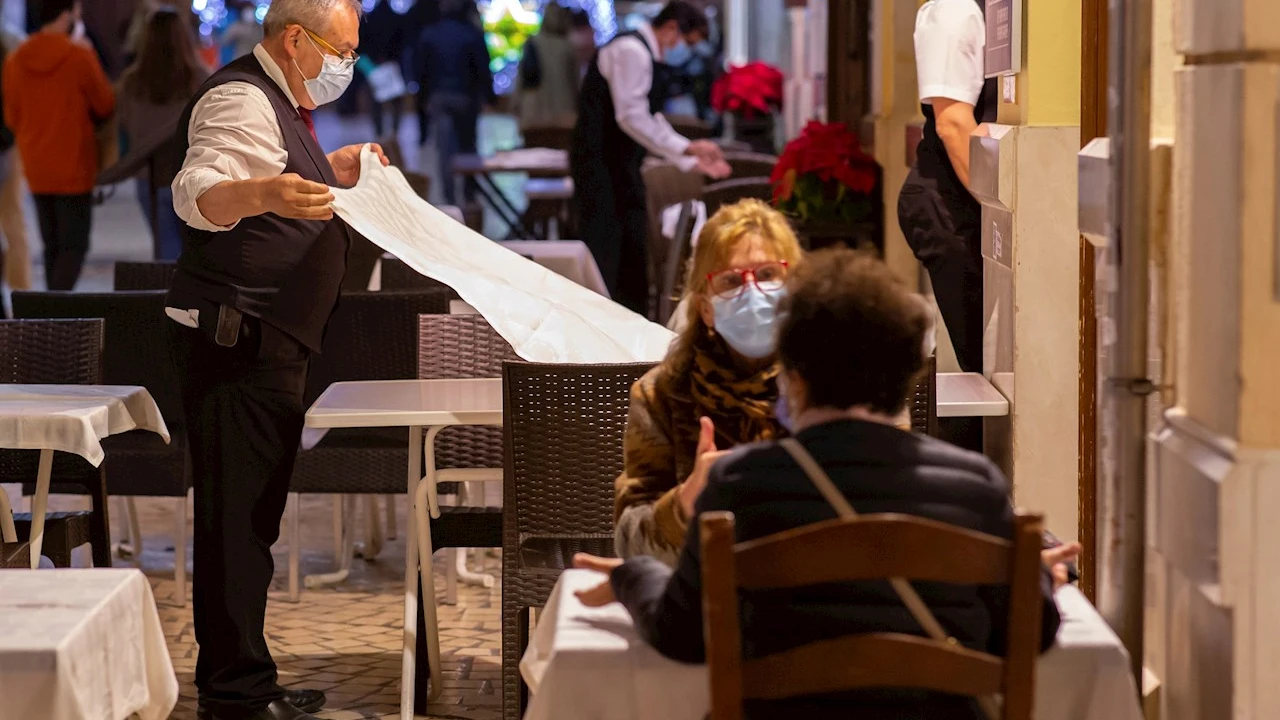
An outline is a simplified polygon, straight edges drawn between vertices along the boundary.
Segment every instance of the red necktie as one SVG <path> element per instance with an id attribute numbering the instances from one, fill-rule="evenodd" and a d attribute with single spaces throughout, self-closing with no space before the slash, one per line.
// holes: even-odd
<path id="1" fill-rule="evenodd" d="M 318 143 L 318 138 L 314 126 L 312 115 L 312 110 L 299 106 L 297 112 L 304 122 L 313 138 Z"/>

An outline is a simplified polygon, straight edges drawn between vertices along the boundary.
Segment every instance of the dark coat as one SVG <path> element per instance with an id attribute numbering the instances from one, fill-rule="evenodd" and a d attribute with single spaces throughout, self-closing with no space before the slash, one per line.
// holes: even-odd
<path id="1" fill-rule="evenodd" d="M 907 513 L 1010 539 L 1013 517 L 1008 481 L 987 458 L 928 437 L 869 422 L 846 420 L 811 427 L 796 436 L 859 513 Z M 748 658 L 768 655 L 821 639 L 866 632 L 923 633 L 886 581 L 875 581 L 806 588 L 799 591 L 743 593 L 742 601 L 743 655 Z M 732 511 L 739 542 L 834 518 L 836 514 L 785 449 L 773 442 L 741 447 L 715 465 L 695 512 Z M 697 522 L 692 522 L 675 572 L 649 557 L 633 558 L 612 573 L 615 595 L 629 609 L 641 634 L 664 655 L 685 662 L 703 662 L 701 572 Z M 860 718 L 981 718 L 973 700 L 933 693 L 898 690 L 877 690 L 746 705 L 750 718 L 844 718 L 856 707 Z M 915 583 L 916 589 L 945 628 L 966 647 L 1004 655 L 1004 624 L 1008 611 L 1008 588 Z M 1052 597 L 1052 580 L 1046 570 L 1041 584 L 1044 600 L 1041 649 L 1051 647 L 1061 620 Z"/>

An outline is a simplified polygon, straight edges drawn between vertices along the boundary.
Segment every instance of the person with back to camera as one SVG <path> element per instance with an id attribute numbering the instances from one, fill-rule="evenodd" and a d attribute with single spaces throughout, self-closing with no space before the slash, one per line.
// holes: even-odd
<path id="1" fill-rule="evenodd" d="M 901 513 L 914 515 L 1004 538 L 1011 538 L 1014 518 L 1007 480 L 988 458 L 921 434 L 894 427 L 915 376 L 925 367 L 921 344 L 930 322 L 927 309 L 898 283 L 889 267 L 873 257 L 846 248 L 815 252 L 789 276 L 778 309 L 779 404 L 793 438 L 812 456 L 858 513 Z M 697 500 L 676 569 L 645 555 L 621 560 L 578 555 L 574 565 L 610 574 L 602 584 L 577 594 L 584 604 L 597 607 L 617 600 L 627 608 L 643 638 L 664 655 L 687 664 L 705 661 L 698 515 L 713 511 L 732 511 L 739 542 L 832 519 L 837 513 L 778 441 L 768 440 L 739 447 L 718 457 Z M 885 581 L 864 581 L 786 592 L 743 594 L 742 625 L 744 658 L 765 656 L 813 642 L 857 633 L 892 632 L 922 635 L 922 630 Z M 929 692 L 878 688 L 846 693 L 749 702 L 744 708 L 749 718 L 845 718 L 854 716 L 879 720 L 982 720 L 986 717 L 971 698 Z M 916 590 L 948 633 L 964 646 L 1002 656 L 1006 644 L 1003 631 L 1009 600 L 1007 587 L 915 583 Z M 1046 566 L 1041 585 L 1043 612 L 1040 646 L 1043 651 L 1053 644 L 1060 620 L 1052 592 L 1067 579 L 1064 565 L 1079 549 L 1073 544 L 1041 553 Z"/>

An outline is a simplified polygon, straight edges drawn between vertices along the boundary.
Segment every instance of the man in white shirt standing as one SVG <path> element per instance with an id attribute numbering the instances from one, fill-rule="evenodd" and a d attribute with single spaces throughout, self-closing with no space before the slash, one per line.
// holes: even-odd
<path id="1" fill-rule="evenodd" d="M 915 162 L 902 188 L 898 206 L 899 222 L 908 243 L 929 274 L 936 300 L 963 371 L 982 372 L 983 273 L 981 256 L 980 205 L 969 191 L 969 140 L 979 123 L 994 122 L 998 103 L 995 81 L 984 80 L 985 25 L 982 0 L 929 0 L 918 11 L 914 35 L 919 91 L 925 123 Z M 982 425 L 972 419 L 949 419 L 939 423 L 943 438 L 971 450 L 982 450 Z"/>
<path id="2" fill-rule="evenodd" d="M 665 55 L 682 44 L 694 45 L 706 38 L 709 29 L 705 15 L 685 1 L 673 0 L 660 11 L 651 24 L 643 24 L 634 32 L 620 34 L 600 49 L 583 79 L 571 154 L 571 163 L 579 214 L 580 234 L 593 253 L 613 300 L 643 315 L 648 309 L 647 213 L 641 169 L 646 153 L 675 162 L 687 170 L 697 169 L 714 178 L 727 177 L 730 171 L 718 145 L 708 140 L 691 141 L 678 134 L 660 113 L 672 71 L 663 61 Z"/>
<path id="3" fill-rule="evenodd" d="M 168 162 L 182 162 L 173 182 L 174 209 L 184 221 L 184 246 L 168 296 L 169 347 L 181 388 L 195 495 L 194 622 L 199 651 L 195 680 L 199 695 L 198 720 L 304 720 L 324 704 L 324 694 L 313 690 L 283 690 L 263 635 L 267 592 L 274 571 L 270 547 L 277 538 L 304 418 L 303 392 L 309 355 L 319 351 L 325 327 L 337 302 L 351 240 L 347 225 L 332 215 L 330 187 L 351 187 L 359 180 L 361 145 L 323 153 L 310 116 L 314 108 L 337 99 L 349 85 L 356 60 L 361 0 L 274 0 L 265 18 L 263 42 L 213 75 L 187 106 L 171 144 Z"/>

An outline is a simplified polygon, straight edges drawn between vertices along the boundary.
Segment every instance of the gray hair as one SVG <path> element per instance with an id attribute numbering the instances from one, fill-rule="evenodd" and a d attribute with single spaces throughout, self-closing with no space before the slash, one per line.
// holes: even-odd
<path id="1" fill-rule="evenodd" d="M 320 33 L 328 28 L 332 12 L 341 5 L 347 5 L 359 15 L 363 14 L 363 5 L 361 0 L 272 0 L 263 21 L 263 34 L 269 37 L 281 32 L 289 25 L 295 24 L 300 25 L 313 32 Z"/>

